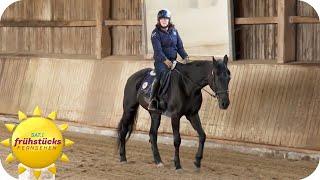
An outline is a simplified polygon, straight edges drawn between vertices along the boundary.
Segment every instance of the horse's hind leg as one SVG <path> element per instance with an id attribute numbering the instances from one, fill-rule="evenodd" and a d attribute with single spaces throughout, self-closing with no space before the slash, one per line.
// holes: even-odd
<path id="1" fill-rule="evenodd" d="M 150 113 L 151 119 L 151 125 L 149 133 L 151 145 L 152 153 L 153 151 L 154 160 L 157 165 L 161 166 L 163 165 L 162 162 L 158 148 L 157 143 L 158 127 L 159 129 L 161 118 L 161 114 L 155 113 Z"/>
<path id="2" fill-rule="evenodd" d="M 128 139 L 130 137 L 132 130 L 133 132 L 133 127 L 135 119 L 135 117 L 137 109 L 137 105 L 134 105 L 132 109 L 129 108 L 125 110 L 118 126 L 118 143 L 120 159 L 120 162 L 125 162 L 127 161 L 126 156 L 126 149 L 125 147 L 127 134 L 129 133 Z"/>
<path id="3" fill-rule="evenodd" d="M 130 118 L 129 115 L 124 112 L 121 120 L 122 124 L 123 125 L 119 126 L 118 133 L 119 148 L 120 162 L 125 162 L 127 161 L 126 156 L 126 151 L 125 147 L 126 141 L 126 137 L 129 130 L 128 127 L 128 119 Z"/>
<path id="4" fill-rule="evenodd" d="M 174 140 L 175 153 L 174 157 L 174 161 L 176 169 L 177 170 L 182 169 L 180 162 L 179 154 L 179 150 L 181 142 L 180 131 L 180 118 L 172 118 L 171 120 L 173 132 Z"/>
<path id="5" fill-rule="evenodd" d="M 202 127 L 198 113 L 197 114 L 186 116 L 189 121 L 190 121 L 192 126 L 197 132 L 199 136 L 199 143 L 198 150 L 196 155 L 194 165 L 197 167 L 195 168 L 200 168 L 201 166 L 201 162 L 203 155 L 204 146 L 206 138 L 206 135 Z"/>

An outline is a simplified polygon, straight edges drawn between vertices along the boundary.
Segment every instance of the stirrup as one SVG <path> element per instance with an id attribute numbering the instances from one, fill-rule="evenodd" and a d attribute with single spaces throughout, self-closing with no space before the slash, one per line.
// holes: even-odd
<path id="1" fill-rule="evenodd" d="M 154 100 L 151 100 L 148 106 L 148 110 L 151 111 L 158 111 L 156 112 L 161 111 L 157 108 L 160 107 L 158 105 L 158 101 L 153 99 Z"/>

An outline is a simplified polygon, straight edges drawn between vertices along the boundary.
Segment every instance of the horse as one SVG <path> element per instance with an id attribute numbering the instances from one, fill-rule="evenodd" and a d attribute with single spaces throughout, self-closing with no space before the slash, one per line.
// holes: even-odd
<path id="1" fill-rule="evenodd" d="M 167 94 L 168 98 L 166 111 L 170 113 L 173 132 L 174 146 L 175 147 L 174 160 L 175 169 L 178 170 L 182 169 L 179 154 L 179 149 L 181 142 L 180 131 L 180 118 L 184 115 L 198 134 L 199 140 L 198 150 L 196 154 L 194 164 L 196 169 L 200 169 L 203 156 L 204 145 L 206 140 L 206 135 L 200 122 L 199 111 L 203 100 L 201 91 L 207 84 L 216 95 L 211 94 L 218 99 L 219 108 L 223 110 L 227 109 L 230 103 L 229 96 L 229 83 L 231 78 L 231 74 L 228 68 L 228 58 L 226 54 L 223 59 L 217 60 L 213 57 L 212 60 L 206 61 L 195 61 L 185 64 L 177 63 L 175 69 L 171 71 L 171 78 Z M 125 145 L 135 127 L 136 117 L 139 105 L 140 105 L 147 110 L 148 102 L 145 97 L 144 97 L 139 94 L 140 88 L 145 76 L 153 69 L 147 68 L 139 71 L 130 76 L 127 81 L 124 90 L 123 109 L 123 113 L 117 129 L 117 146 L 120 157 L 120 162 L 125 163 L 127 162 Z M 149 111 L 151 118 L 151 125 L 149 133 L 151 148 L 153 153 L 154 163 L 158 166 L 163 166 L 157 144 L 157 137 L 161 119 L 162 112 L 153 112 Z"/>

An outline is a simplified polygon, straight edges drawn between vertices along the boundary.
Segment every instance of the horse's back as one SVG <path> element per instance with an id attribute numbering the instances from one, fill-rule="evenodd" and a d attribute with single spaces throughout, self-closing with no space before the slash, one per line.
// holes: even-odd
<path id="1" fill-rule="evenodd" d="M 149 72 L 153 70 L 150 68 L 147 68 L 140 70 L 131 75 L 128 79 L 126 84 L 126 88 L 128 86 L 132 86 L 127 88 L 131 88 L 135 85 L 133 84 L 136 84 L 136 89 L 138 89 L 142 82 L 144 78 L 147 74 Z"/>

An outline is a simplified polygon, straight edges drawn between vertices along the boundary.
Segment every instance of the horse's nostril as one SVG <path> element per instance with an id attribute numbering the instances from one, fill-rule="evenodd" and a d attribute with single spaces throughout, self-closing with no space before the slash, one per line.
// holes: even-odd
<path id="1" fill-rule="evenodd" d="M 224 109 L 228 107 L 229 105 L 229 103 L 227 102 L 222 102 L 221 105 L 223 109 L 224 107 Z"/>

